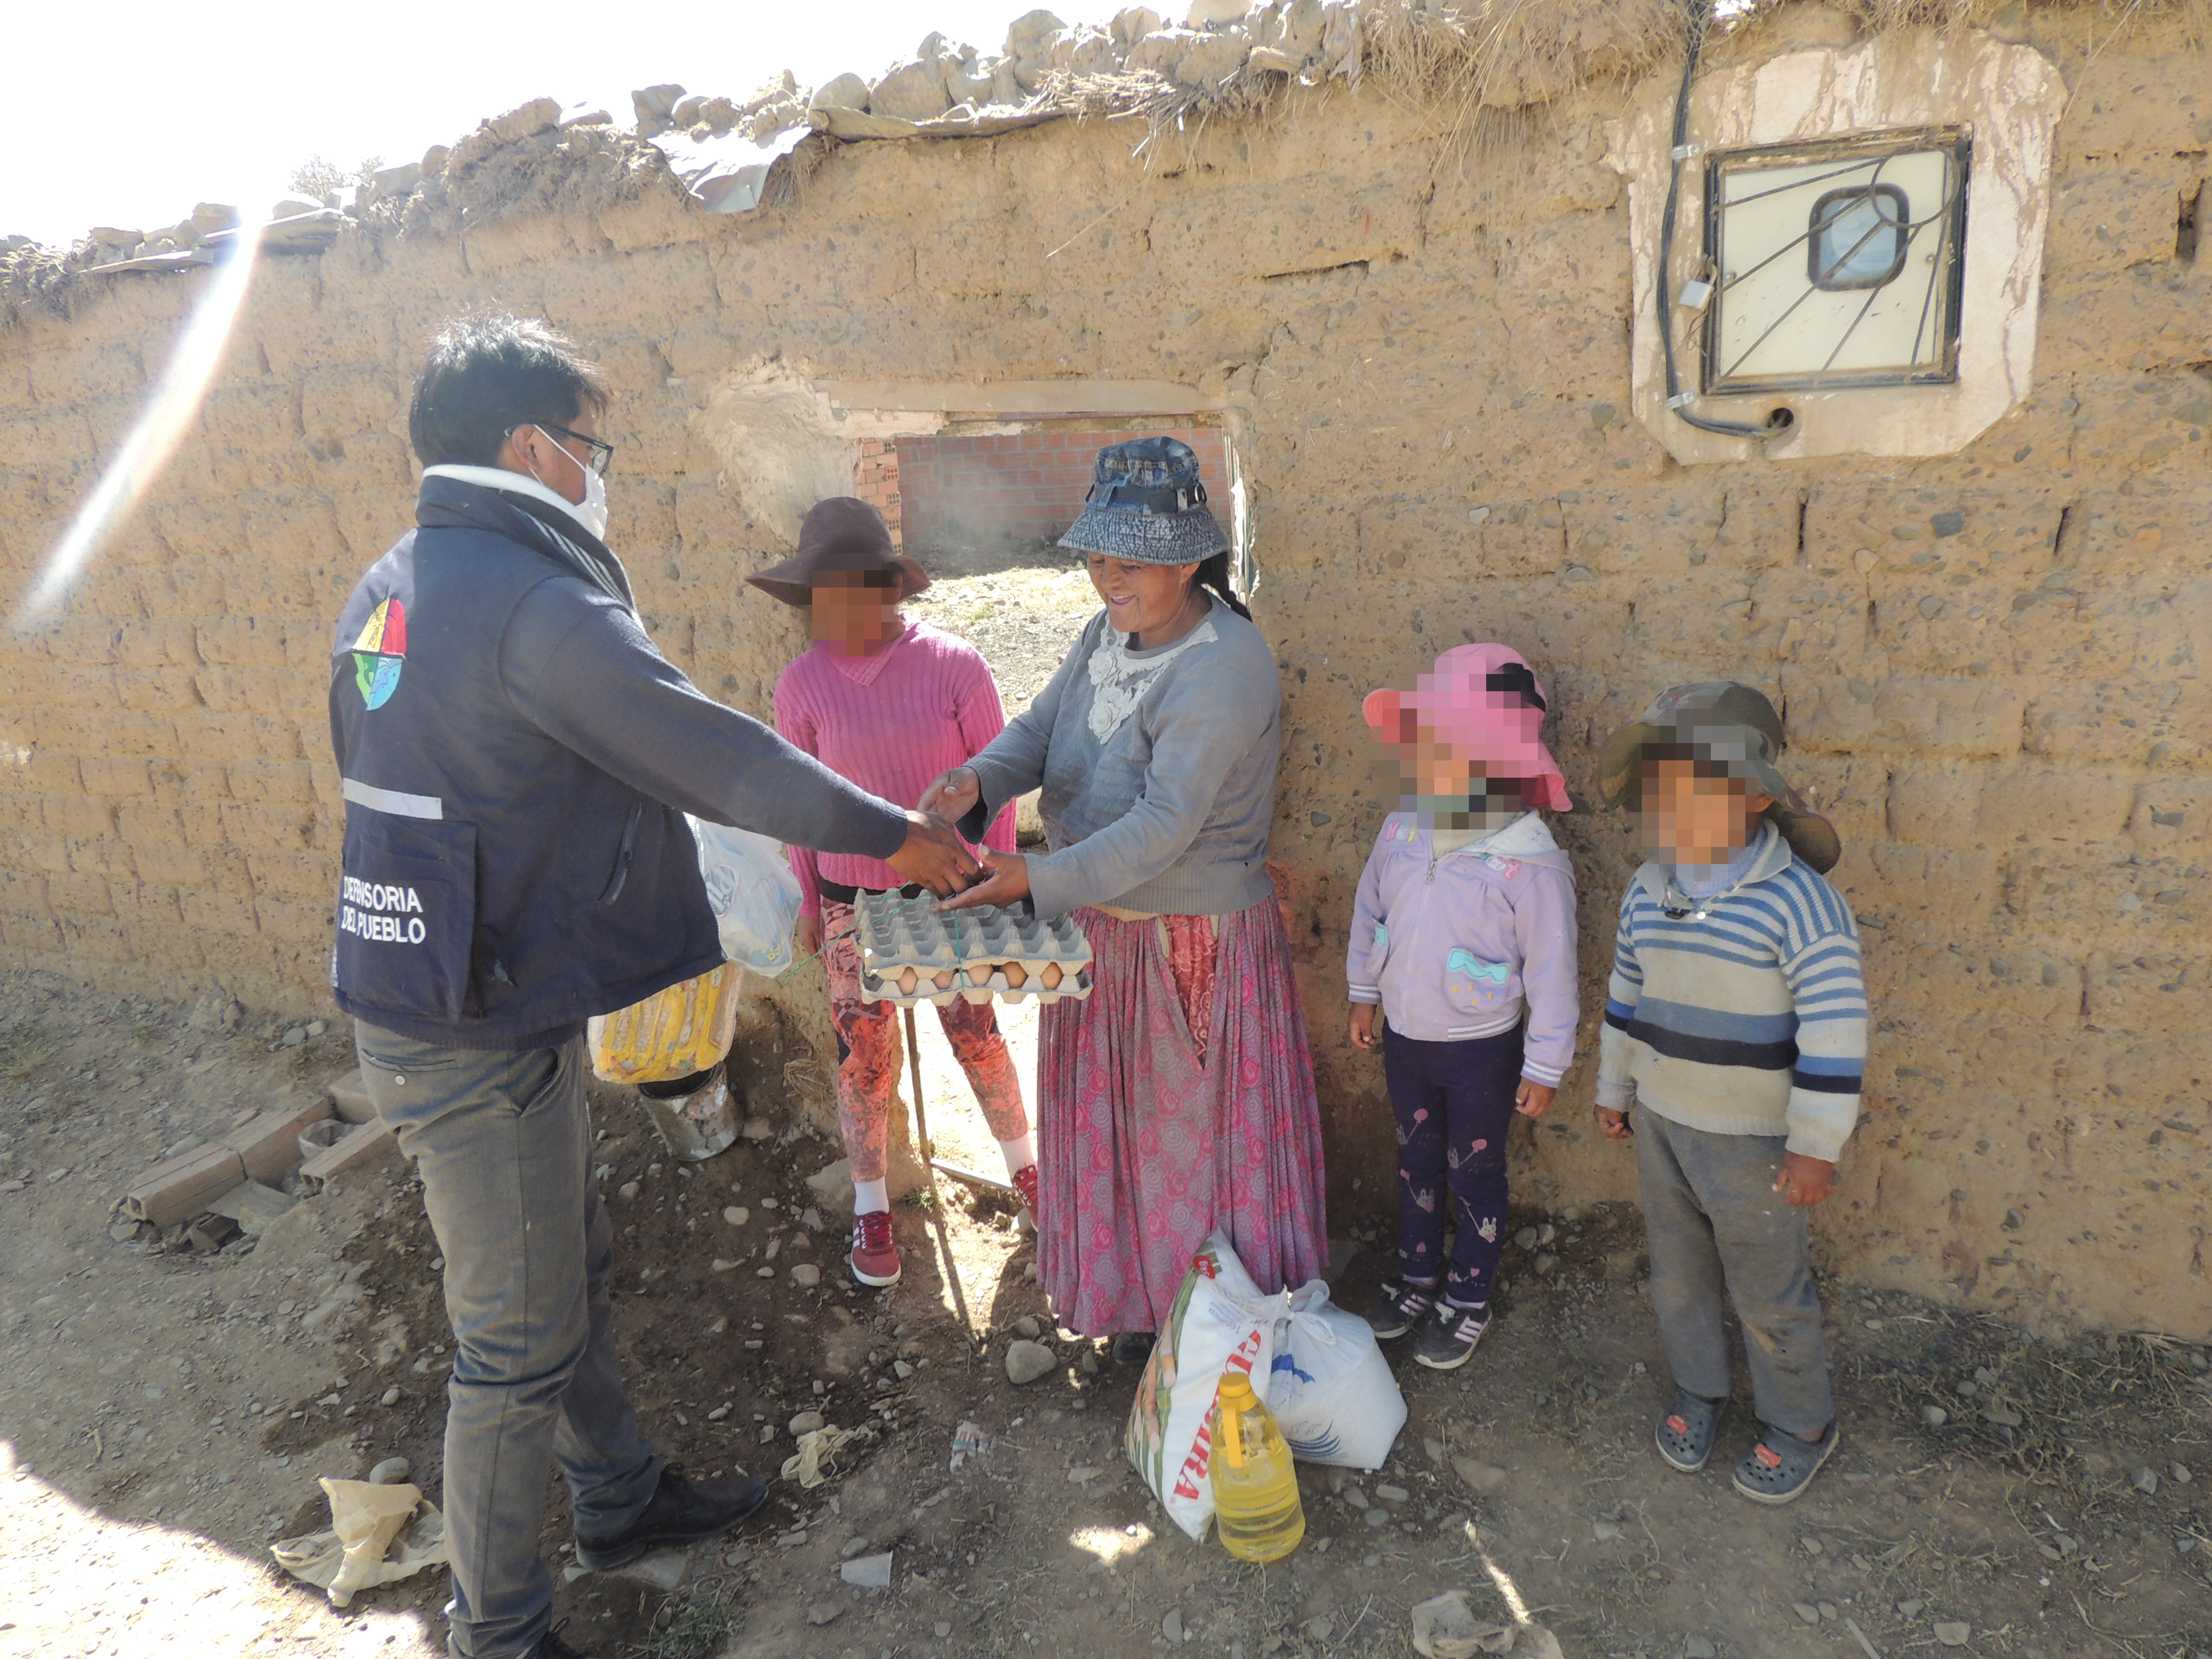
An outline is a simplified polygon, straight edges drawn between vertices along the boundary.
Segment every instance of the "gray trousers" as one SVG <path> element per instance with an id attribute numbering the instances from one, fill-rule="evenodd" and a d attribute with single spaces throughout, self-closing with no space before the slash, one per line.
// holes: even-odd
<path id="1" fill-rule="evenodd" d="M 443 1290 L 458 1352 L 449 1382 L 442 1495 L 453 1583 L 448 1642 L 458 1659 L 517 1659 L 532 1653 L 550 1625 L 552 1583 L 538 1549 L 550 1465 L 557 1463 L 569 1489 L 576 1529 L 600 1536 L 628 1527 L 653 1498 L 660 1468 L 623 1389 L 611 1327 L 611 1226 L 592 1175 L 581 1037 L 560 1048 L 512 1053 L 465 1050 L 424 1043 L 356 1021 L 356 1045 L 369 1097 L 422 1178 L 428 1215 L 445 1261 Z"/>
<path id="2" fill-rule="evenodd" d="M 1687 1127 L 1646 1109 L 1634 1114 L 1640 1186 L 1651 1265 L 1650 1288 L 1668 1361 L 1677 1386 L 1703 1398 L 1721 1399 L 1731 1393 L 1731 1358 L 1723 1324 L 1723 1300 L 1733 1304 L 1742 1331 L 1757 1416 L 1765 1423 L 1802 1436 L 1823 1429 L 1835 1418 L 1818 1297 L 1810 1270 L 1807 1215 L 1772 1188 L 1785 1149 L 1785 1138 L 1716 1133 Z"/>

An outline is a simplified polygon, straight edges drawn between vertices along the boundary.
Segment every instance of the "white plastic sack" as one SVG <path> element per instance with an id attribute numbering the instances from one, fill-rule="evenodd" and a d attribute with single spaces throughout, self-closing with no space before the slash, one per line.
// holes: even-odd
<path id="1" fill-rule="evenodd" d="M 1385 1463 L 1408 1411 L 1371 1328 L 1365 1321 L 1332 1304 L 1326 1282 L 1315 1279 L 1291 1295 L 1288 1314 L 1277 1321 L 1265 1398 L 1297 1460 L 1363 1469 L 1377 1469 Z"/>
<path id="2" fill-rule="evenodd" d="M 1253 1377 L 1256 1391 L 1267 1376 L 1283 1298 L 1261 1295 L 1224 1237 L 1216 1232 L 1195 1255 L 1139 1384 L 1125 1437 L 1126 1454 L 1167 1513 L 1194 1541 L 1202 1540 L 1215 1512 L 1210 1479 L 1210 1415 L 1224 1371 L 1233 1365 Z"/>
<path id="3" fill-rule="evenodd" d="M 793 965 L 792 933 L 802 902 L 800 887 L 782 845 L 771 839 L 742 829 L 706 823 L 686 815 L 698 848 L 701 869 L 725 957 L 749 970 L 775 978 Z"/>

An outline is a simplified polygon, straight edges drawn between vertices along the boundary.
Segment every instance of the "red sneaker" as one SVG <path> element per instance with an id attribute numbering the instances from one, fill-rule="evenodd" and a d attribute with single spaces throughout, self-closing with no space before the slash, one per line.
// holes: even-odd
<path id="1" fill-rule="evenodd" d="M 1014 1172 L 1011 1178 L 1030 1217 L 1032 1226 L 1036 1224 L 1039 1210 L 1038 1180 L 1038 1166 L 1034 1163 Z"/>
<path id="2" fill-rule="evenodd" d="M 887 1210 L 858 1215 L 855 1218 L 848 1265 L 854 1279 L 862 1285 L 878 1289 L 896 1285 L 902 1274 L 901 1261 L 892 1232 L 892 1217 Z"/>

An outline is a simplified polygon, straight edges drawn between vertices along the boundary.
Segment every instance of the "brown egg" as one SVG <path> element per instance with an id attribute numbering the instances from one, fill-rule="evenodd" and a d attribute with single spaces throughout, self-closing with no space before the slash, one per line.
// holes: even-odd
<path id="1" fill-rule="evenodd" d="M 992 975 L 992 965 L 988 963 L 979 963 L 968 969 L 965 975 L 971 986 L 981 987 L 988 983 Z"/>
<path id="2" fill-rule="evenodd" d="M 1048 963 L 1042 969 L 1039 976 L 1041 984 L 1047 989 L 1057 988 L 1062 979 L 1062 970 L 1057 963 Z"/>
<path id="3" fill-rule="evenodd" d="M 948 969 L 937 972 L 933 976 L 933 982 L 939 990 L 949 990 L 956 984 L 957 975 L 953 970 Z"/>
<path id="4" fill-rule="evenodd" d="M 902 994 L 912 995 L 916 989 L 919 981 L 916 969 L 909 965 L 897 975 L 897 982 Z"/>
<path id="5" fill-rule="evenodd" d="M 1019 988 L 1024 985 L 1027 978 L 1027 970 L 1020 962 L 1010 961 L 1003 965 L 1008 988 Z"/>

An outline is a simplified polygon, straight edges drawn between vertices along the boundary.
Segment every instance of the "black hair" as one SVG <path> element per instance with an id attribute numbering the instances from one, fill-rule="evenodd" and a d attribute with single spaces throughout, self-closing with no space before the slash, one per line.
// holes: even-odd
<path id="1" fill-rule="evenodd" d="M 1193 585 L 1211 589 L 1239 617 L 1249 621 L 1251 614 L 1248 607 L 1235 595 L 1230 581 L 1230 553 L 1224 550 L 1200 562 Z"/>
<path id="2" fill-rule="evenodd" d="M 488 312 L 455 319 L 441 328 L 417 377 L 409 413 L 410 439 L 416 457 L 426 466 L 444 464 L 494 465 L 508 430 L 538 422 L 568 426 L 586 411 L 600 412 L 611 395 L 598 368 L 582 356 L 572 342 L 538 320 Z"/>

